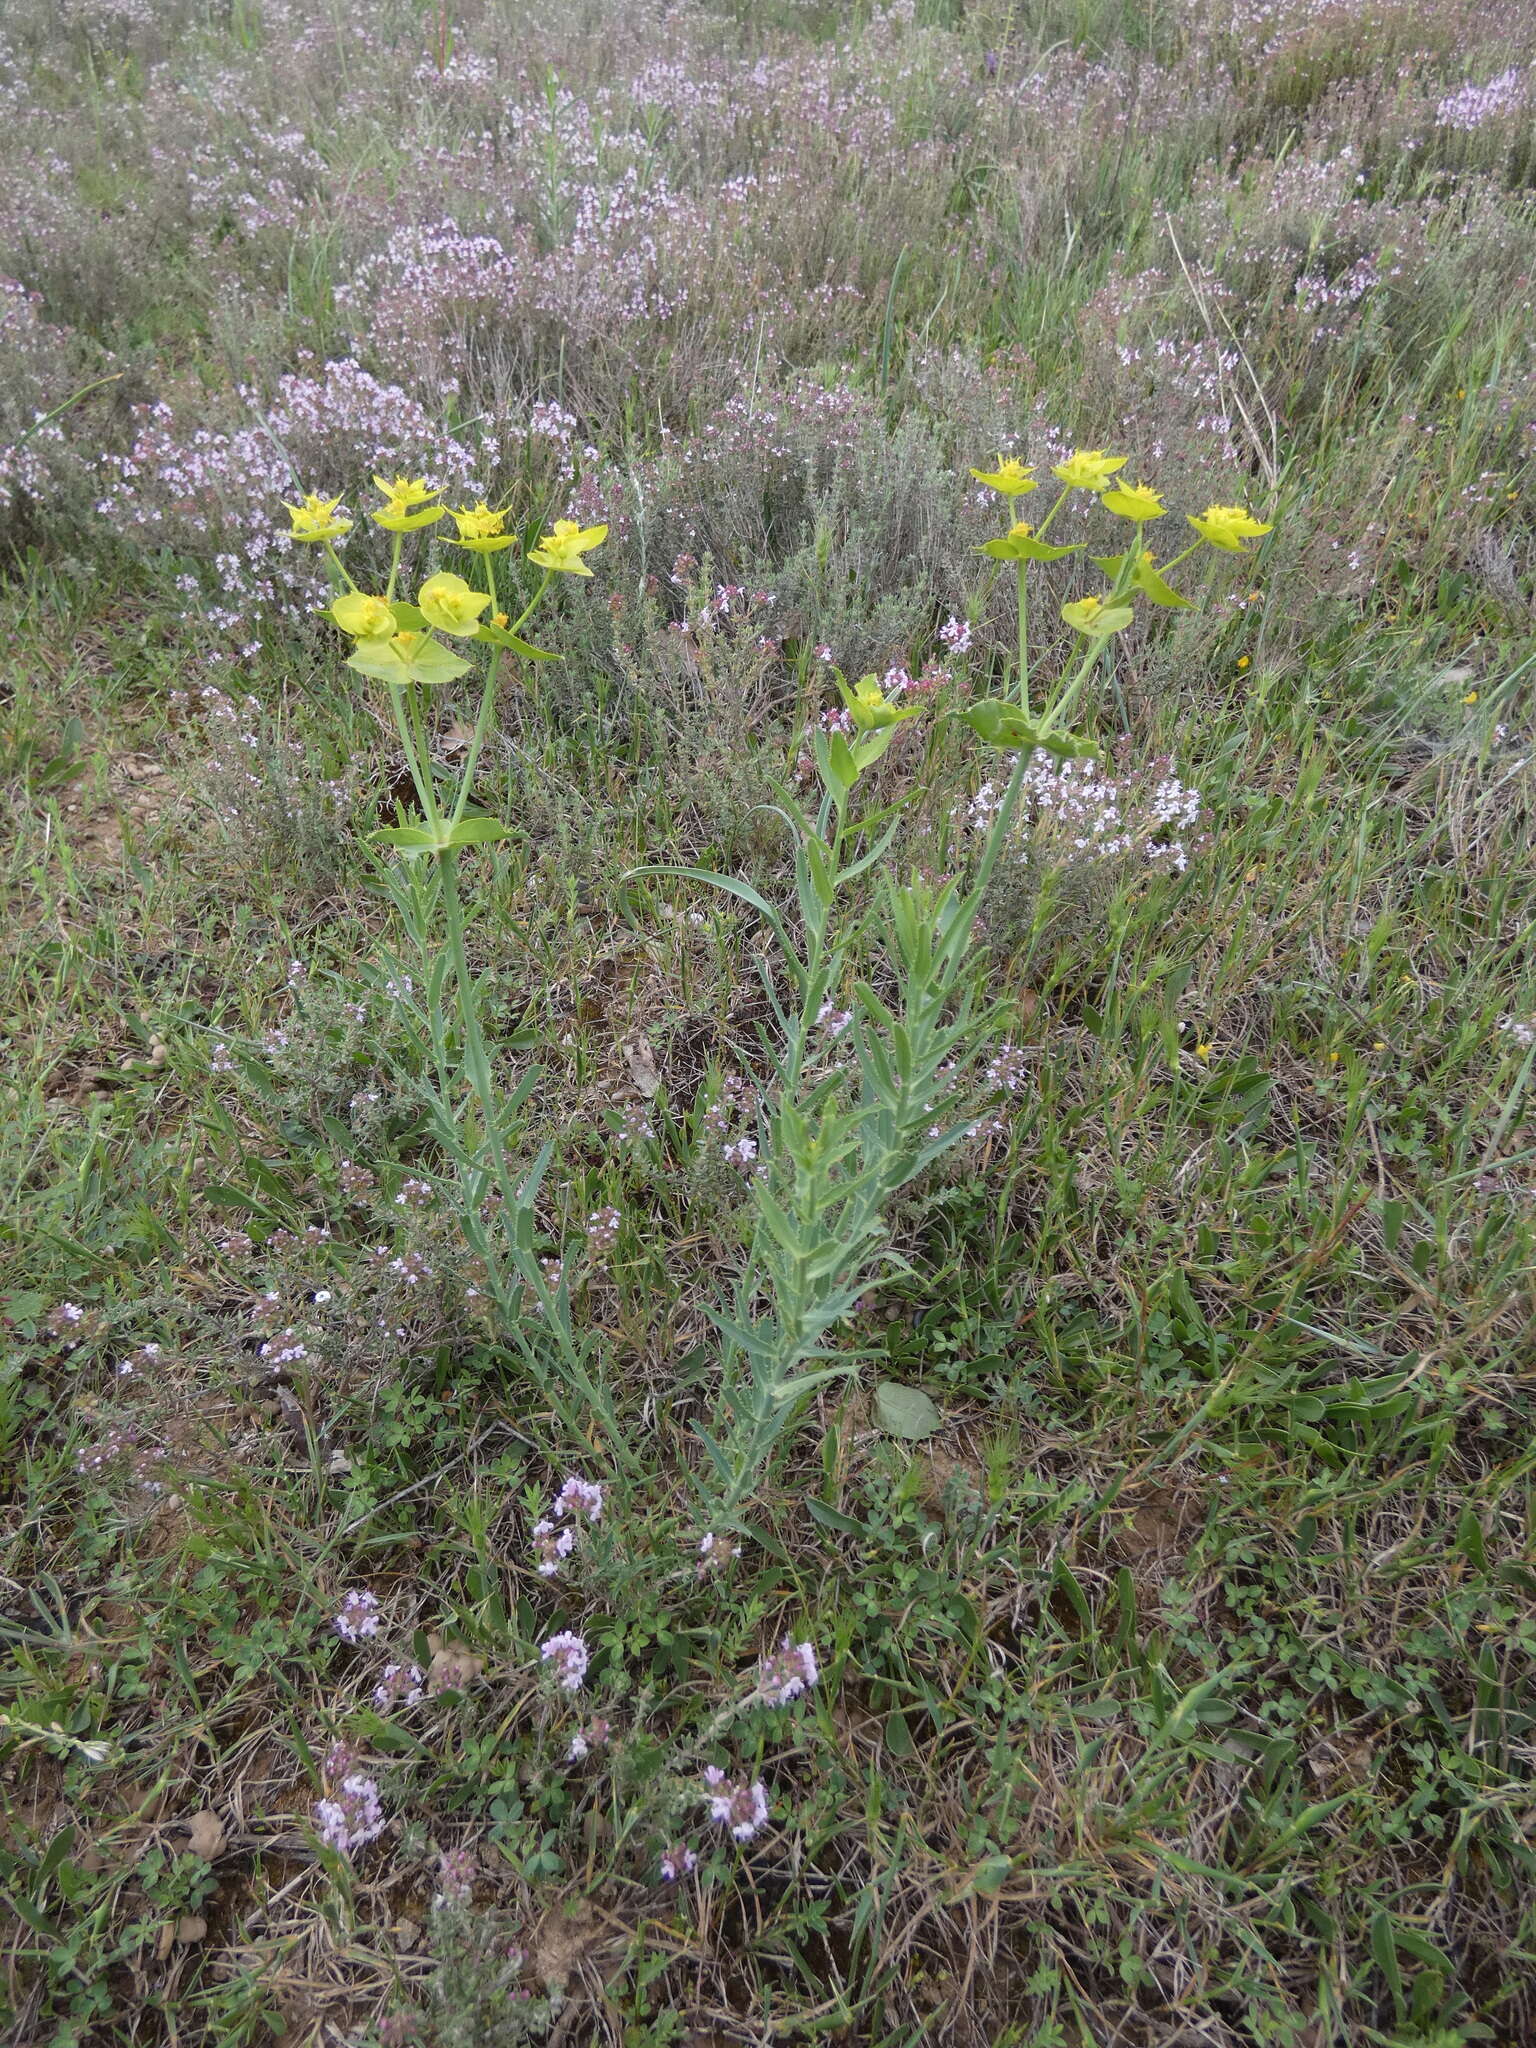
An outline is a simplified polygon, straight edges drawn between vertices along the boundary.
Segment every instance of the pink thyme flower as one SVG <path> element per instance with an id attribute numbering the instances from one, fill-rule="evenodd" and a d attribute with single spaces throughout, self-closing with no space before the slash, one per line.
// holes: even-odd
<path id="1" fill-rule="evenodd" d="M 709 1532 L 702 1537 L 698 1546 L 698 1556 L 700 1560 L 697 1570 L 701 1577 L 713 1570 L 723 1569 L 731 1559 L 741 1556 L 741 1546 L 730 1542 L 728 1537 Z"/>
<path id="2" fill-rule="evenodd" d="M 759 1665 L 757 1691 L 763 1699 L 775 1706 L 787 1705 L 800 1696 L 818 1680 L 819 1668 L 814 1649 L 809 1641 L 794 1645 L 786 1635 L 780 1650 L 762 1659 Z"/>
<path id="3" fill-rule="evenodd" d="M 703 1795 L 709 1805 L 711 1818 L 729 1826 L 734 1839 L 742 1843 L 749 1840 L 768 1822 L 769 1808 L 765 1787 L 760 1779 L 752 1783 L 728 1780 L 719 1767 L 709 1766 L 702 1772 L 706 1789 Z"/>
<path id="4" fill-rule="evenodd" d="M 532 1536 L 539 1576 L 552 1577 L 556 1574 L 563 1559 L 574 1549 L 576 1538 L 574 1529 L 568 1528 L 557 1531 L 555 1523 L 548 1519 L 543 1519 L 534 1525 Z"/>
<path id="5" fill-rule="evenodd" d="M 336 1633 L 349 1644 L 356 1644 L 379 1633 L 380 1625 L 379 1600 L 372 1591 L 365 1589 L 353 1589 L 344 1596 L 340 1612 L 334 1617 L 333 1626 Z"/>
<path id="6" fill-rule="evenodd" d="M 440 1852 L 439 1861 L 439 1891 L 433 1900 L 434 1905 L 462 1905 L 470 1902 L 474 1881 L 478 1871 L 478 1861 L 474 1850 L 468 1846 Z"/>
<path id="7" fill-rule="evenodd" d="M 552 1666 L 560 1688 L 572 1693 L 581 1689 L 588 1665 L 589 1653 L 582 1636 L 571 1632 L 562 1632 L 547 1639 L 541 1649 L 541 1659 Z"/>
<path id="8" fill-rule="evenodd" d="M 605 1748 L 611 1735 L 611 1724 L 605 1717 L 598 1717 L 575 1733 L 568 1746 L 566 1762 L 582 1762 L 593 1750 Z"/>
<path id="9" fill-rule="evenodd" d="M 373 1779 L 357 1771 L 344 1777 L 333 1797 L 322 1798 L 314 1805 L 315 1821 L 322 1840 L 343 1855 L 348 1855 L 374 1839 L 382 1832 L 385 1822 L 377 1785 Z"/>
<path id="10" fill-rule="evenodd" d="M 416 1706 L 425 1699 L 424 1673 L 420 1665 L 393 1662 L 386 1665 L 373 1692 L 374 1704 L 385 1713 L 396 1706 Z"/>
<path id="11" fill-rule="evenodd" d="M 660 1875 L 667 1883 L 675 1883 L 693 1872 L 697 1866 L 697 1855 L 685 1842 L 681 1841 L 671 1845 L 663 1851 L 660 1860 Z"/>
<path id="12" fill-rule="evenodd" d="M 584 1515 L 589 1523 L 594 1525 L 600 1520 L 603 1509 L 603 1488 L 599 1483 L 587 1481 L 575 1475 L 568 1475 L 554 1502 L 553 1513 L 557 1520 L 562 1514 Z"/>

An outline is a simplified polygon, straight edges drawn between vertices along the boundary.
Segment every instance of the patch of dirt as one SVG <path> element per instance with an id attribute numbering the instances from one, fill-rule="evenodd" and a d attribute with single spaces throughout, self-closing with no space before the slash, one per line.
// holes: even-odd
<path id="1" fill-rule="evenodd" d="M 1143 1570 L 1160 1580 L 1180 1568 L 1188 1551 L 1187 1536 L 1203 1520 L 1197 1505 L 1169 1487 L 1150 1490 L 1114 1524 L 1114 1549 L 1133 1570 Z"/>
<path id="2" fill-rule="evenodd" d="M 100 803 L 83 792 L 60 803 L 66 838 L 72 850 L 88 864 L 100 866 L 114 865 L 122 860 L 126 828 L 137 838 L 155 827 L 177 796 L 176 782 L 169 770 L 157 757 L 135 751 L 110 756 L 107 774 L 108 797 Z"/>

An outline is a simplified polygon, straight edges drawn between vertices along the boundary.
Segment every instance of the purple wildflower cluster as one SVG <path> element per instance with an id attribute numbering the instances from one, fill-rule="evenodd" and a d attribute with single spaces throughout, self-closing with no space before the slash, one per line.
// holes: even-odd
<path id="1" fill-rule="evenodd" d="M 819 1669 L 814 1647 L 809 1641 L 795 1644 L 786 1636 L 779 1650 L 763 1658 L 759 1664 L 756 1692 L 767 1703 L 776 1706 L 786 1705 L 799 1698 L 818 1680 Z"/>
<path id="2" fill-rule="evenodd" d="M 718 1766 L 708 1766 L 703 1770 L 704 1796 L 712 1819 L 728 1827 L 734 1839 L 743 1843 L 749 1841 L 767 1824 L 769 1817 L 769 1800 L 762 1780 L 730 1779 Z"/>
<path id="3" fill-rule="evenodd" d="M 324 1761 L 323 1774 L 327 1789 L 313 1809 L 316 1828 L 324 1845 L 348 1857 L 377 1838 L 386 1826 L 378 1782 L 357 1767 L 357 1759 L 345 1743 L 333 1743 Z"/>
<path id="4" fill-rule="evenodd" d="M 567 1475 L 547 1514 L 535 1522 L 531 1534 L 537 1570 L 540 1576 L 552 1578 L 576 1548 L 582 1524 L 593 1527 L 601 1520 L 604 1506 L 604 1486 L 575 1475 Z"/>
<path id="5" fill-rule="evenodd" d="M 381 1626 L 381 1607 L 377 1595 L 367 1588 L 351 1589 L 345 1596 L 332 1625 L 336 1634 L 353 1646 L 379 1634 Z"/>
<path id="6" fill-rule="evenodd" d="M 582 1688 L 589 1663 L 589 1651 L 584 1639 L 577 1633 L 567 1631 L 551 1635 L 541 1646 L 541 1659 L 549 1668 L 559 1689 L 573 1694 Z"/>
<path id="7" fill-rule="evenodd" d="M 1506 115 L 1523 111 L 1527 107 L 1531 75 L 1527 70 L 1511 66 L 1480 86 L 1469 83 L 1438 101 L 1435 111 L 1436 122 L 1441 126 L 1465 132 L 1472 132 Z"/>

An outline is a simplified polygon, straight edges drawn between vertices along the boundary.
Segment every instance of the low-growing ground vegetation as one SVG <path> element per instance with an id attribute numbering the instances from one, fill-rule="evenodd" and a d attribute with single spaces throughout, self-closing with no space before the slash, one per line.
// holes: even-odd
<path id="1" fill-rule="evenodd" d="M 1536 2037 L 1533 817 L 1536 16 L 1518 0 L 899 0 L 887 10 L 796 0 L 466 1 L 14 0 L 0 21 L 0 776 L 6 801 L 0 1559 L 1 2002 L 14 2043 L 907 2048 L 1519 2048 Z"/>

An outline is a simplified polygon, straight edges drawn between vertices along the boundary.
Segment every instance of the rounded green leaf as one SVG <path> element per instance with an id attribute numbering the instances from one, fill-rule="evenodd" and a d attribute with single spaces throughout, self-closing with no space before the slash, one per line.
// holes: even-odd
<path id="1" fill-rule="evenodd" d="M 942 1426 L 943 1416 L 931 1398 L 921 1390 L 892 1381 L 881 1381 L 876 1389 L 876 1412 L 880 1425 L 891 1435 L 909 1440 L 918 1440 L 928 1437 Z"/>

